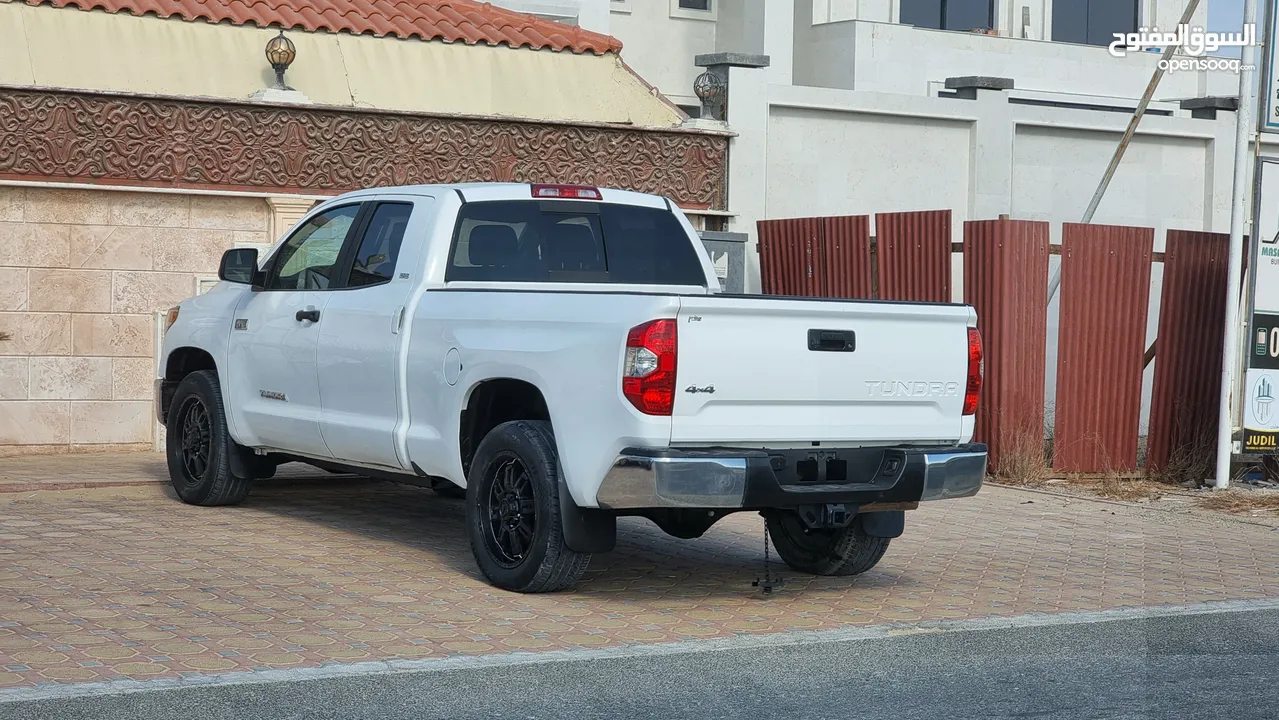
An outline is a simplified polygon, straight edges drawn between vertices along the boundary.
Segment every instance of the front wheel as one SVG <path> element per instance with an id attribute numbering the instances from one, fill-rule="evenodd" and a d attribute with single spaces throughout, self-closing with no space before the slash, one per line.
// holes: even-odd
<path id="1" fill-rule="evenodd" d="M 774 510 L 765 514 L 767 529 L 778 554 L 787 565 L 795 571 L 822 576 L 848 576 L 860 574 L 873 568 L 884 555 L 890 543 L 890 538 L 875 537 L 865 534 L 861 516 L 855 517 L 849 526 L 837 529 L 812 529 L 807 527 L 793 511 Z"/>
<path id="2" fill-rule="evenodd" d="M 497 587 L 523 593 L 551 592 L 571 586 L 582 578 L 592 555 L 569 550 L 564 540 L 559 494 L 560 470 L 554 437 L 548 422 L 522 420 L 504 423 L 493 429 L 480 444 L 472 463 L 465 492 L 468 533 L 474 556 L 483 574 Z"/>
<path id="3" fill-rule="evenodd" d="M 230 436 L 217 375 L 211 371 L 198 371 L 185 376 L 175 392 L 166 423 L 166 457 L 171 481 L 178 496 L 186 503 L 209 506 L 238 504 L 249 494 L 251 478 L 237 476 L 232 469 L 232 453 L 241 451 Z"/>

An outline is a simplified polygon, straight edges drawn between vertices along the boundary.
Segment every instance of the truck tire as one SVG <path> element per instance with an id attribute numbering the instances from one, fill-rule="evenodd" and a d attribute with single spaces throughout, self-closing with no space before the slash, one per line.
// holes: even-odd
<path id="1" fill-rule="evenodd" d="M 559 497 L 560 467 L 554 438 L 549 422 L 520 420 L 503 423 L 490 431 L 480 444 L 472 462 L 465 492 L 468 533 L 474 556 L 483 574 L 497 587 L 523 593 L 551 592 L 569 587 L 581 579 L 592 555 L 570 550 L 565 543 Z"/>
<path id="2" fill-rule="evenodd" d="M 852 576 L 868 571 L 880 561 L 890 544 L 890 538 L 867 536 L 862 526 L 862 517 L 855 517 L 849 526 L 838 529 L 808 529 L 794 511 L 772 511 L 765 514 L 767 529 L 777 553 L 788 566 L 795 571 L 822 576 Z"/>
<path id="3" fill-rule="evenodd" d="M 241 502 L 249 493 L 251 478 L 237 476 L 232 470 L 232 453 L 248 453 L 230 438 L 218 377 L 213 371 L 204 370 L 191 373 L 182 380 L 175 392 L 166 423 L 167 438 L 166 451 L 169 474 L 176 493 L 185 503 L 204 506 L 232 505 Z M 248 467 L 247 459 L 242 457 L 242 466 Z"/>

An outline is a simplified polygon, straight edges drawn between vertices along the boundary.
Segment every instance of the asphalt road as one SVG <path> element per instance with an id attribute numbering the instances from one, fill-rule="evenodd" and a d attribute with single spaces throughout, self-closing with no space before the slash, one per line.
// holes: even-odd
<path id="1" fill-rule="evenodd" d="M 639 657 L 536 663 L 499 667 L 224 686 L 0 704 L 0 717 L 9 720 L 113 718 L 202 720 L 208 718 L 415 718 L 699 718 L 897 718 L 1080 718 L 1231 718 L 1279 718 L 1279 610 L 1263 610 L 1005 629 L 898 635 L 875 639 Z"/>

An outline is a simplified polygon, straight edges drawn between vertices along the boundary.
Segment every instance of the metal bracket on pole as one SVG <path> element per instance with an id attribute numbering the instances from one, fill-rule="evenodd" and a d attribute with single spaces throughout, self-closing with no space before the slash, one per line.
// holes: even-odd
<path id="1" fill-rule="evenodd" d="M 1163 67 L 1173 54 L 1177 48 L 1170 45 L 1164 49 L 1159 62 L 1127 127 L 1080 222 L 1086 224 L 1090 223 L 1131 141 L 1140 122 L 1144 115 L 1165 72 Z M 1048 293 L 1048 301 L 1050 304 L 1060 286 L 1061 272 L 1059 266 L 1051 277 Z M 1179 22 L 1179 26 L 1189 24 L 1193 15 L 1197 8 L 1200 0 L 1190 0 Z"/>

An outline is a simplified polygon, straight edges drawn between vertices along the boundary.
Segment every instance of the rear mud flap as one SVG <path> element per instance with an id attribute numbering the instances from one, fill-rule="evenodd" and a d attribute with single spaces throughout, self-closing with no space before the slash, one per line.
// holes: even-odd
<path id="1" fill-rule="evenodd" d="M 590 508 L 579 508 L 573 499 L 565 483 L 561 480 L 559 484 L 559 494 L 562 526 L 565 544 L 573 551 L 584 553 L 603 553 L 612 551 L 616 543 L 616 516 L 608 511 Z"/>
<path id="2" fill-rule="evenodd" d="M 904 522 L 905 512 L 900 510 L 868 513 L 858 515 L 861 519 L 863 529 L 867 535 L 874 537 L 889 538 L 900 537 L 904 531 Z"/>

